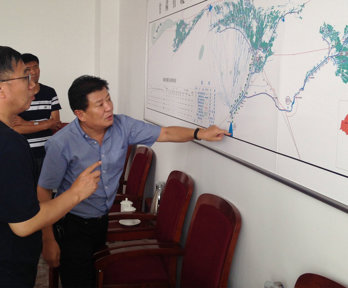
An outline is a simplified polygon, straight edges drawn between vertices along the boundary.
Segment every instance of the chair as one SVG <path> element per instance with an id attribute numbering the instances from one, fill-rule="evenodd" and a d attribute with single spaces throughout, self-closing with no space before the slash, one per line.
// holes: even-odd
<path id="1" fill-rule="evenodd" d="M 294 288 L 344 288 L 346 287 L 323 276 L 317 274 L 309 273 L 305 273 L 300 276 L 297 280 Z"/>
<path id="2" fill-rule="evenodd" d="M 134 218 L 138 217 L 142 221 L 140 225 L 136 227 L 123 227 L 109 228 L 108 237 L 108 241 L 123 240 L 129 241 L 123 241 L 107 243 L 107 248 L 95 253 L 95 261 L 103 257 L 108 254 L 111 249 L 136 246 L 141 245 L 152 245 L 164 242 L 179 242 L 181 237 L 184 222 L 193 191 L 193 181 L 191 177 L 185 173 L 180 171 L 172 171 L 167 178 L 166 184 L 162 193 L 161 204 L 157 214 L 145 213 L 114 213 L 119 219 L 125 217 Z M 177 258 L 166 259 L 166 264 L 169 270 L 175 275 Z M 109 220 L 109 226 L 113 222 Z"/>
<path id="3" fill-rule="evenodd" d="M 109 225 L 107 239 L 108 242 L 143 239 L 156 239 L 160 241 L 180 241 L 182 229 L 193 191 L 193 179 L 187 174 L 180 171 L 172 171 L 168 177 L 161 198 L 161 205 L 159 206 L 157 214 L 137 212 L 131 213 L 109 213 Z M 142 221 L 139 225 L 131 227 L 126 227 L 119 224 L 119 219 L 139 219 Z"/>
<path id="4" fill-rule="evenodd" d="M 187 288 L 191 287 L 210 288 L 227 287 L 230 268 L 241 225 L 241 217 L 237 208 L 232 204 L 216 195 L 204 194 L 198 198 L 189 229 L 185 249 L 181 248 L 178 242 L 162 242 L 151 244 L 126 247 L 122 246 L 110 250 L 97 260 L 95 264 L 97 270 L 98 288 L 105 287 L 176 287 L 176 276 L 172 274 L 175 270 L 168 270 L 168 260 L 184 254 L 182 266 L 180 287 Z"/>
<path id="5" fill-rule="evenodd" d="M 127 198 L 134 203 L 132 204 L 139 212 L 142 208 L 143 196 L 146 182 L 150 167 L 152 162 L 153 154 L 153 150 L 149 147 L 144 146 L 140 146 L 136 148 L 134 156 L 131 165 L 126 183 L 125 193 L 121 194 L 117 193 L 114 204 L 110 210 L 110 212 L 120 211 L 120 202 Z"/>

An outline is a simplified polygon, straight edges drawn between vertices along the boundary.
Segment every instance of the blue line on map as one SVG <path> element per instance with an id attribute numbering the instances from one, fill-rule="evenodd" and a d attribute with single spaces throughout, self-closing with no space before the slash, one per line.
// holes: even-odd
<path id="1" fill-rule="evenodd" d="M 230 137 L 233 137 L 233 129 L 232 122 L 230 122 L 229 131 L 229 133 L 231 133 Z"/>
<path id="2" fill-rule="evenodd" d="M 280 108 L 275 98 L 271 95 L 265 92 L 261 92 L 253 95 L 247 96 L 242 97 L 245 98 L 251 98 L 256 97 L 261 95 L 265 95 L 272 99 L 275 104 L 275 106 L 279 111 L 284 112 L 292 112 L 294 105 L 298 95 L 302 92 L 303 92 L 307 83 L 311 78 L 310 77 L 323 65 L 327 63 L 330 59 L 334 57 L 335 56 L 328 56 L 321 62 L 310 71 L 307 73 L 302 87 L 294 94 L 293 99 L 291 103 L 290 109 Z"/>

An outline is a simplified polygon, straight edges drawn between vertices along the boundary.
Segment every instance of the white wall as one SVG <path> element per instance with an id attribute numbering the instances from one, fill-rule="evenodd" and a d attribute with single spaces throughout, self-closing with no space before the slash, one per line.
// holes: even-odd
<path id="1" fill-rule="evenodd" d="M 231 271 L 230 287 L 246 288 L 263 287 L 265 280 L 280 280 L 288 287 L 293 287 L 298 275 L 307 272 L 314 272 L 322 274 L 348 285 L 348 272 L 346 262 L 348 258 L 348 215 L 336 209 L 249 169 L 194 143 L 177 144 L 159 143 L 154 145 L 156 156 L 156 180 L 165 180 L 171 170 L 178 169 L 189 173 L 195 180 L 195 193 L 190 213 L 199 194 L 206 193 L 218 194 L 234 203 L 240 209 L 242 216 L 242 228 Z M 144 89 L 145 74 L 143 65 L 144 59 L 146 24 L 146 0 L 120 0 L 120 60 L 119 89 L 124 101 L 120 111 L 137 118 L 143 119 Z"/>
<path id="2" fill-rule="evenodd" d="M 40 60 L 41 75 L 40 82 L 55 88 L 62 106 L 61 117 L 63 121 L 71 121 L 74 117 L 70 109 L 67 96 L 67 91 L 74 79 L 84 74 L 94 74 L 98 72 L 99 59 L 97 53 L 99 53 L 99 42 L 97 41 L 99 34 L 97 22 L 99 16 L 97 8 L 98 1 L 94 0 L 62 0 L 56 1 L 34 0 L 29 1 L 25 0 L 0 0 L 0 9 L 1 45 L 10 46 L 22 53 L 28 52 L 37 55 Z"/>
<path id="3" fill-rule="evenodd" d="M 251 288 L 262 287 L 265 280 L 282 280 L 287 287 L 293 287 L 296 277 L 305 272 L 317 272 L 348 285 L 348 277 L 346 261 L 348 257 L 348 215 L 325 204 L 253 171 L 194 143 L 177 144 L 160 143 L 153 146 L 156 156 L 155 174 L 156 180 L 165 180 L 172 169 L 179 169 L 188 173 L 195 179 L 195 192 L 189 215 L 199 194 L 206 193 L 218 194 L 234 203 L 240 209 L 242 216 L 242 228 L 231 271 L 230 287 L 239 288 Z M 62 119 L 69 122 L 73 117 L 67 101 L 67 90 L 74 78 L 83 74 L 93 74 L 102 76 L 109 81 L 111 94 L 115 104 L 115 111 L 128 114 L 139 119 L 143 118 L 145 82 L 146 0 L 31 0 L 0 0 L 1 45 L 8 45 L 22 52 L 32 52 L 39 55 L 41 62 L 41 82 L 53 86 L 57 91 L 63 106 Z"/>

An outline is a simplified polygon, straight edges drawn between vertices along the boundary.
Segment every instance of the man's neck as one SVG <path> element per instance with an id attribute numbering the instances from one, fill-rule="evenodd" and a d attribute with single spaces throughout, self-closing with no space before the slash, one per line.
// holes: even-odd
<path id="1" fill-rule="evenodd" d="M 11 121 L 13 117 L 16 117 L 14 116 L 8 115 L 5 113 L 1 113 L 0 111 L 0 121 L 2 122 L 6 125 L 10 127 L 11 127 Z"/>
<path id="2" fill-rule="evenodd" d="M 100 144 L 98 145 L 102 145 L 103 139 L 105 134 L 107 130 L 107 128 L 98 130 L 91 128 L 87 126 L 83 123 L 79 121 L 81 129 L 91 138 L 95 140 Z"/>

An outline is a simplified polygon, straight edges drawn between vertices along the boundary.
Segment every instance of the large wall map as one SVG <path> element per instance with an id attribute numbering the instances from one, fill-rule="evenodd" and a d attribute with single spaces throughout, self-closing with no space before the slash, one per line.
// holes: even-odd
<path id="1" fill-rule="evenodd" d="M 348 0 L 321 1 L 317 0 L 230 0 L 224 1 L 148 0 L 148 33 L 147 88 L 145 107 L 145 118 L 162 125 L 208 126 L 214 124 L 229 130 L 233 135 L 220 143 L 204 143 L 213 149 L 255 165 L 299 184 L 346 205 L 348 204 Z"/>

